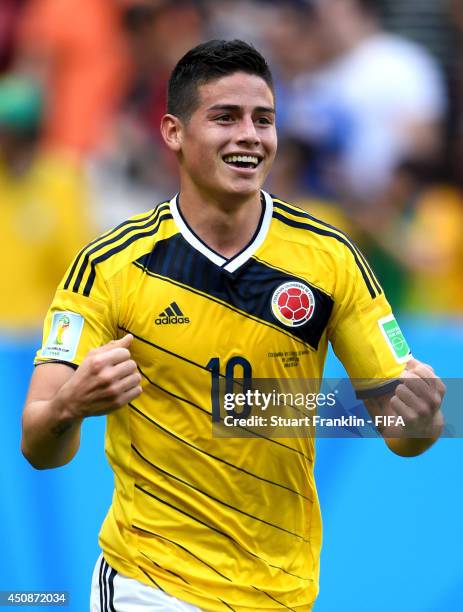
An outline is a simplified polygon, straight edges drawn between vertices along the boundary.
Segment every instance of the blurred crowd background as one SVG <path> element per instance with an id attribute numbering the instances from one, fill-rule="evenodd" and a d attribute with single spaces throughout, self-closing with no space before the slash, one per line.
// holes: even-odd
<path id="1" fill-rule="evenodd" d="M 266 189 L 346 231 L 360 245 L 378 275 L 417 358 L 432 364 L 441 376 L 462 377 L 463 324 L 463 1 L 453 0 L 0 0 L 0 388 L 2 392 L 0 465 L 1 589 L 68 589 L 71 593 L 70 612 L 87 610 L 88 587 L 97 551 L 97 533 L 110 501 L 113 480 L 102 455 L 104 419 L 86 419 L 80 452 L 68 467 L 36 473 L 20 454 L 20 416 L 45 313 L 59 281 L 77 250 L 102 231 L 172 196 L 178 187 L 174 160 L 161 142 L 158 125 L 164 111 L 167 77 L 178 59 L 192 46 L 210 38 L 241 38 L 253 43 L 268 58 L 276 83 L 279 153 Z M 463 593 L 461 508 L 462 504 L 459 441 L 443 440 L 422 457 L 409 461 L 394 457 L 373 440 L 317 440 L 317 480 L 326 525 L 319 612 L 342 609 L 360 612 L 444 612 L 461 609 Z M 328 356 L 326 377 L 342 376 L 332 355 Z"/>
<path id="2" fill-rule="evenodd" d="M 456 0 L 82 0 L 0 0 L 0 252 L 0 329 L 22 333 L 39 328 L 53 291 L 76 250 L 93 236 L 170 196 L 177 188 L 175 162 L 162 143 L 158 125 L 164 111 L 167 78 L 176 61 L 193 45 L 210 38 L 242 38 L 253 43 L 269 60 L 276 82 L 279 141 L 279 156 L 265 188 L 348 232 L 366 253 L 395 310 L 450 316 L 463 314 L 463 68 L 463 4 Z"/>

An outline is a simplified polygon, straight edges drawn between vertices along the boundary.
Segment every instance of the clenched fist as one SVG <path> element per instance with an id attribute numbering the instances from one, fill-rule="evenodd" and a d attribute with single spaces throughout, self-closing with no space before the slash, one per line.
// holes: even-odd
<path id="1" fill-rule="evenodd" d="M 366 405 L 370 414 L 378 425 L 378 429 L 392 451 L 401 456 L 414 456 L 422 453 L 434 443 L 442 433 L 444 422 L 443 414 L 440 409 L 445 393 L 445 385 L 430 366 L 411 358 L 401 376 L 394 392 L 389 394 L 366 400 Z"/>
<path id="2" fill-rule="evenodd" d="M 441 379 L 435 374 L 431 367 L 412 358 L 408 363 L 400 378 L 400 382 L 390 400 L 390 405 L 393 411 L 397 416 L 401 416 L 405 424 L 403 428 L 402 436 L 422 438 L 433 437 L 440 434 L 443 426 L 443 417 L 440 408 L 445 392 L 445 386 Z M 388 435 L 386 430 L 383 434 Z"/>
<path id="3" fill-rule="evenodd" d="M 141 394 L 142 390 L 140 385 L 141 377 L 137 369 L 137 364 L 132 360 L 129 348 L 133 338 L 132 334 L 127 334 L 122 338 L 90 351 L 72 377 L 64 384 L 59 393 L 60 399 L 67 408 L 68 417 L 74 419 L 81 419 L 86 417 L 103 415 L 113 411 L 123 406 Z"/>

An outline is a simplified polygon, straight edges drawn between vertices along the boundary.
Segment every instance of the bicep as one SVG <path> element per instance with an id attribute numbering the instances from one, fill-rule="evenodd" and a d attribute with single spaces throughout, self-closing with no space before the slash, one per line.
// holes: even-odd
<path id="1" fill-rule="evenodd" d="M 40 401 L 52 399 L 63 385 L 73 376 L 75 369 L 69 365 L 51 362 L 49 363 L 43 363 L 36 366 L 32 376 L 26 401 L 26 406 L 30 403 L 36 401 Z"/>
<path id="2" fill-rule="evenodd" d="M 21 449 L 24 456 L 34 467 L 41 469 L 57 467 L 68 463 L 78 450 L 80 438 L 80 421 L 70 425 L 62 419 L 61 408 L 53 402 L 59 391 L 74 374 L 73 368 L 62 363 L 48 362 L 35 368 L 31 381 L 28 395 L 22 417 L 22 430 Z"/>

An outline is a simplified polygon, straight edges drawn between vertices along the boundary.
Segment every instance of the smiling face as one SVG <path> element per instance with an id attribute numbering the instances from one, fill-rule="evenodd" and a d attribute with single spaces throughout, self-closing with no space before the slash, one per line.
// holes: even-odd
<path id="1" fill-rule="evenodd" d="M 221 201 L 231 198 L 246 199 L 258 194 L 274 160 L 277 145 L 273 93 L 264 80 L 257 76 L 241 72 L 237 72 L 206 83 L 198 87 L 199 103 L 188 121 L 183 122 L 178 118 L 171 115 L 165 115 L 161 128 L 166 142 L 178 155 L 182 191 L 193 189 L 205 198 Z"/>

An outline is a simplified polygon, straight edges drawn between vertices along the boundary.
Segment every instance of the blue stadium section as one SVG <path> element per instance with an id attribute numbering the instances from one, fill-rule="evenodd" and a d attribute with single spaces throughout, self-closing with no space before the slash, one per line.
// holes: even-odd
<path id="1" fill-rule="evenodd" d="M 461 609 L 463 598 L 463 567 L 460 554 L 463 547 L 461 465 L 463 440 L 442 440 L 424 456 L 404 460 L 389 452 L 379 439 L 322 439 L 318 441 L 317 478 L 324 519 L 324 540 L 321 569 L 321 590 L 314 612 L 446 612 Z M 5 337 L 0 340 L 0 380 L 3 396 L 0 424 L 2 434 L 0 479 L 2 494 L 0 509 L 0 590 L 69 591 L 70 597 L 69 612 L 85 612 L 88 608 L 89 587 L 94 563 L 98 555 L 97 533 L 111 499 L 112 477 L 103 453 L 104 419 L 89 419 L 84 425 L 80 452 L 70 465 L 56 470 L 39 472 L 30 467 L 20 453 L 20 416 L 30 374 L 33 355 L 38 341 L 20 341 Z M 463 321 L 444 322 L 412 319 L 401 323 L 416 358 L 430 362 L 441 376 L 463 378 Z M 325 371 L 328 378 L 342 376 L 342 368 L 331 354 Z M 57 610 L 50 606 L 33 607 L 29 610 Z"/>

